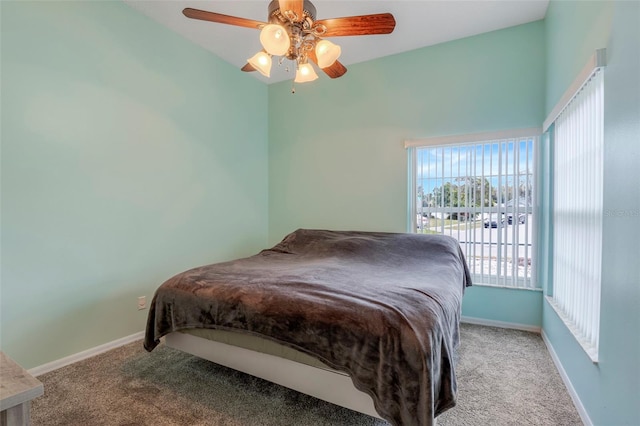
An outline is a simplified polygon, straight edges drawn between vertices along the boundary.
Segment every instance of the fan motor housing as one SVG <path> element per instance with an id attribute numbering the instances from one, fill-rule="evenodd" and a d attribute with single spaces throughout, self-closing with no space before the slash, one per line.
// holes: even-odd
<path id="1" fill-rule="evenodd" d="M 282 11 L 280 9 L 279 0 L 272 0 L 268 7 L 268 22 L 273 23 L 281 23 L 289 21 Z M 303 12 L 304 16 L 300 17 L 299 21 L 303 21 L 309 18 L 314 21 L 316 17 L 316 9 L 314 5 L 308 0 L 304 0 L 303 5 Z"/>

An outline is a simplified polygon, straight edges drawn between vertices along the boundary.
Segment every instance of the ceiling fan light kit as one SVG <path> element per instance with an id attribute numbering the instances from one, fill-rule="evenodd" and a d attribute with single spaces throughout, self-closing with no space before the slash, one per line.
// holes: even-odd
<path id="1" fill-rule="evenodd" d="M 299 64 L 296 72 L 296 76 L 294 82 L 299 83 L 309 82 L 317 79 L 318 75 L 313 68 L 308 62 L 304 64 Z"/>
<path id="2" fill-rule="evenodd" d="M 319 20 L 316 20 L 316 8 L 309 0 L 272 0 L 268 7 L 268 22 L 263 22 L 189 8 L 183 9 L 183 14 L 189 18 L 257 29 L 261 30 L 259 39 L 264 49 L 248 59 L 248 63 L 241 69 L 246 72 L 257 71 L 269 78 L 272 64 L 272 56 L 281 56 L 277 63 L 282 64 L 285 59 L 293 61 L 296 69 L 295 83 L 311 82 L 319 77 L 310 63 L 314 63 L 331 78 L 336 78 L 345 74 L 347 70 L 338 60 L 341 54 L 341 47 L 321 37 L 353 36 L 391 33 L 395 27 L 395 20 L 390 13 L 386 13 Z"/>
<path id="3" fill-rule="evenodd" d="M 259 71 L 263 75 L 270 78 L 270 71 L 272 64 L 272 60 L 270 55 L 264 51 L 260 51 L 250 58 L 248 59 L 248 63 L 254 68 L 252 69 Z"/>
<path id="4" fill-rule="evenodd" d="M 325 68 L 332 65 L 339 57 L 341 53 L 341 47 L 327 40 L 320 40 L 316 45 L 316 56 L 318 60 L 317 64 L 321 68 Z"/>
<path id="5" fill-rule="evenodd" d="M 291 40 L 286 30 L 283 26 L 275 24 L 269 24 L 264 26 L 260 34 L 260 41 L 265 50 L 270 54 L 280 56 L 284 55 L 289 51 L 291 44 Z"/>

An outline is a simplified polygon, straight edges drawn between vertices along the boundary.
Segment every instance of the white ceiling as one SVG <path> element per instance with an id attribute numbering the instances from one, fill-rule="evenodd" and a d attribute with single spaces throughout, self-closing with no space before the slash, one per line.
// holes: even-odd
<path id="1" fill-rule="evenodd" d="M 388 35 L 375 35 L 348 37 L 337 37 L 330 39 L 342 47 L 340 61 L 344 66 L 376 58 L 543 19 L 550 0 L 439 0 L 398 0 L 394 1 L 370 0 L 333 1 L 327 0 L 313 0 L 317 10 L 316 19 L 321 19 L 389 12 L 395 16 L 396 26 L 394 32 Z M 190 19 L 182 15 L 182 10 L 188 7 L 262 21 L 266 21 L 269 0 L 241 0 L 227 1 L 205 0 L 123 0 L 130 6 L 208 50 L 240 69 L 252 55 L 261 49 L 258 30 Z M 250 74 L 263 81 L 270 83 L 291 79 L 293 75 L 285 71 L 285 65 L 279 67 L 275 60 L 269 80 L 256 72 Z"/>

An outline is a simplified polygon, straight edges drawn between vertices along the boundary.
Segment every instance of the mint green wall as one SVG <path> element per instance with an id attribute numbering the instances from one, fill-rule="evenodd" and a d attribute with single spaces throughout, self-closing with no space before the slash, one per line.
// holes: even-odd
<path id="1" fill-rule="evenodd" d="M 135 309 L 137 296 L 146 295 L 149 301 L 156 287 L 168 277 L 190 267 L 254 253 L 267 243 L 267 86 L 140 14 L 121 2 L 1 2 L 2 17 L 1 82 L 1 199 L 2 205 L 1 348 L 28 369 L 143 330 L 147 312 Z"/>
<path id="2" fill-rule="evenodd" d="M 598 425 L 640 425 L 640 264 L 638 260 L 640 256 L 640 191 L 637 186 L 640 181 L 640 68 L 640 1 L 604 2 L 579 2 L 551 1 L 545 22 L 547 37 L 547 112 L 551 109 L 596 48 L 607 47 L 607 64 L 605 71 L 605 120 L 604 185 L 603 260 L 599 364 L 592 363 L 545 300 L 543 304 L 543 329 L 562 364 L 593 424 Z"/>
<path id="3" fill-rule="evenodd" d="M 465 318 L 480 320 L 485 320 L 509 323 L 512 326 L 517 326 L 527 329 L 535 329 L 540 330 L 541 325 L 542 299 L 542 292 L 530 290 L 513 289 L 485 286 L 472 286 L 466 290 L 463 300 L 462 313 Z"/>
<path id="4" fill-rule="evenodd" d="M 295 95 L 290 93 L 290 82 L 269 85 L 269 239 L 273 244 L 289 232 L 301 227 L 391 231 L 404 232 L 407 228 L 407 153 L 403 146 L 404 139 L 518 128 L 539 127 L 544 119 L 544 25 L 541 21 L 350 66 L 347 75 L 332 81 L 324 75 L 311 84 L 297 86 Z M 493 320 L 541 326 L 541 293 L 476 287 L 470 290 L 464 298 L 463 314 Z"/>

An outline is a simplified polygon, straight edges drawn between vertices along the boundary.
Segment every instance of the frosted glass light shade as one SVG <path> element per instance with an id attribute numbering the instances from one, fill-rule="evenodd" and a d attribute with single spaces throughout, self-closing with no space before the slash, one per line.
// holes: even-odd
<path id="1" fill-rule="evenodd" d="M 252 66 L 263 75 L 270 78 L 270 71 L 272 64 L 272 60 L 269 54 L 265 53 L 267 52 L 260 51 L 252 57 L 248 59 L 248 63 Z"/>
<path id="2" fill-rule="evenodd" d="M 310 64 L 306 63 L 307 64 L 300 64 L 296 72 L 296 76 L 294 82 L 299 83 L 309 82 L 314 80 L 318 78 L 318 76 L 313 68 Z"/>
<path id="3" fill-rule="evenodd" d="M 320 68 L 325 68 L 333 64 L 337 60 L 341 53 L 341 47 L 327 40 L 322 40 L 317 43 L 316 48 L 317 63 Z"/>
<path id="4" fill-rule="evenodd" d="M 283 26 L 275 24 L 267 24 L 262 30 L 260 34 L 260 41 L 265 50 L 270 54 L 280 56 L 286 54 L 290 46 L 290 39 L 285 28 Z"/>

